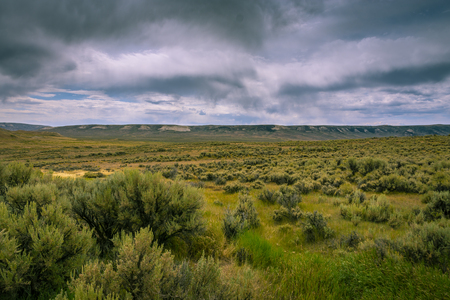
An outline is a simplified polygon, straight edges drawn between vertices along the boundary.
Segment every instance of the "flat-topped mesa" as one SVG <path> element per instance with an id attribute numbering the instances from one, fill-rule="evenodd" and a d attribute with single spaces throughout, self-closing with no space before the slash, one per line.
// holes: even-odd
<path id="1" fill-rule="evenodd" d="M 160 131 L 172 131 L 183 132 L 187 132 L 191 131 L 189 127 L 187 126 L 179 126 L 175 125 L 169 126 L 165 125 L 158 129 Z"/>

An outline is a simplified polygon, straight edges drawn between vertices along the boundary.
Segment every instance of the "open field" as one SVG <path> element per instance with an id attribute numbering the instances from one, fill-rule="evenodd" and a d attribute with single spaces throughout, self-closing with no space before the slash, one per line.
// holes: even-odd
<path id="1" fill-rule="evenodd" d="M 82 263 L 90 263 L 99 257 L 106 264 L 113 260 L 112 249 L 128 246 L 125 242 L 109 249 L 109 239 L 99 239 L 99 234 L 82 215 L 77 215 L 77 192 L 85 191 L 115 190 L 124 174 L 136 179 L 125 181 L 127 186 L 140 177 L 129 169 L 161 174 L 163 184 L 184 181 L 198 188 L 193 190 L 203 198 L 199 211 L 205 227 L 186 240 L 182 235 L 164 239 L 158 236 L 158 227 L 151 227 L 157 241 L 173 254 L 176 264 L 186 260 L 194 270 L 205 263 L 202 255 L 216 258 L 217 266 L 210 262 L 210 268 L 216 268 L 220 274 L 214 287 L 204 287 L 218 291 L 222 287 L 235 287 L 237 293 L 223 298 L 282 299 L 449 299 L 450 233 L 450 136 L 421 136 L 322 141 L 250 142 L 163 142 L 75 139 L 45 132 L 14 132 L 0 131 L 0 160 L 4 166 L 20 162 L 40 170 L 45 175 L 33 174 L 28 181 L 13 187 L 7 184 L 3 175 L 1 202 L 6 204 L 3 213 L 20 216 L 23 205 L 19 208 L 13 203 L 20 203 L 13 196 L 28 188 L 47 186 L 55 195 L 50 202 L 62 206 L 66 214 L 75 220 L 78 228 L 90 228 L 101 252 L 87 252 Z M 65 283 L 71 275 L 64 274 L 58 290 L 31 290 L 25 284 L 8 285 L 20 295 L 26 290 L 30 298 L 54 297 L 62 289 L 68 291 L 67 298 L 73 298 L 75 294 Z M 117 207 L 127 208 L 130 204 L 118 202 L 115 214 L 109 216 L 115 220 L 127 218 Z M 88 289 L 80 280 L 72 278 L 71 288 Z M 115 290 L 103 281 L 104 294 Z M 116 294 L 125 300 L 127 292 L 118 290 Z M 137 239 L 136 230 L 124 229 Z M 190 289 L 184 297 L 195 299 Z M 0 222 L 0 233 L 8 226 Z M 82 272 L 78 264 L 72 269 Z M 0 287 L 7 288 L 3 280 Z M 119 228 L 124 225 L 112 222 Z M 0 256 L 0 264 L 6 265 Z M 153 298 L 162 298 L 160 293 Z"/>

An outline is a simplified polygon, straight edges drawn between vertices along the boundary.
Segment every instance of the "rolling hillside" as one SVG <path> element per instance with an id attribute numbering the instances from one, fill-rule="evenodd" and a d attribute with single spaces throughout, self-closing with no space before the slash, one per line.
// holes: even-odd
<path id="1" fill-rule="evenodd" d="M 7 123 L 0 123 L 2 128 L 30 128 L 44 132 L 54 132 L 66 137 L 88 139 L 110 139 L 156 141 L 188 142 L 203 141 L 262 141 L 305 140 L 324 140 L 349 139 L 397 136 L 450 135 L 450 125 L 404 126 L 311 126 L 248 125 L 236 125 L 232 126 L 218 125 L 192 126 L 162 125 L 88 125 L 49 127 L 34 125 Z"/>

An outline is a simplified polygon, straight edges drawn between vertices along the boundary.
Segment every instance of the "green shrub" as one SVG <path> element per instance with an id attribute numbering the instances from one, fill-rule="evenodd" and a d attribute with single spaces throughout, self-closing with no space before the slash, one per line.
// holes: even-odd
<path id="1" fill-rule="evenodd" d="M 260 220 L 258 216 L 258 214 L 255 207 L 254 206 L 252 197 L 246 194 L 240 194 L 238 204 L 235 210 L 234 209 L 234 214 L 241 217 L 242 219 L 247 221 L 250 228 L 255 228 L 260 226 Z"/>
<path id="2" fill-rule="evenodd" d="M 340 204 L 340 213 L 343 218 L 350 221 L 356 217 L 360 217 L 362 220 L 379 223 L 383 223 L 387 222 L 392 218 L 391 222 L 393 229 L 401 225 L 402 221 L 401 216 L 395 216 L 393 207 L 383 194 L 378 197 L 374 196 L 368 201 L 363 202 L 362 204 L 354 201 L 360 201 L 358 200 L 351 200 L 351 204 L 346 205 L 344 204 Z M 358 196 L 356 199 L 360 199 Z"/>
<path id="3" fill-rule="evenodd" d="M 288 186 L 282 186 L 279 190 L 279 195 L 277 198 L 277 203 L 281 205 L 280 209 L 274 211 L 273 218 L 275 221 L 279 222 L 284 220 L 295 221 L 299 219 L 303 216 L 303 212 L 301 210 L 298 205 L 301 201 L 301 196 L 297 193 L 296 189 L 292 188 Z"/>
<path id="4" fill-rule="evenodd" d="M 235 210 L 231 211 L 228 208 L 225 212 L 222 228 L 225 236 L 228 240 L 234 238 L 244 231 L 251 228 L 255 228 L 260 226 L 260 220 L 257 212 L 253 204 L 252 198 L 249 195 L 241 194 L 240 193 L 238 205 Z"/>
<path id="5" fill-rule="evenodd" d="M 227 184 L 224 188 L 225 193 L 231 194 L 246 190 L 247 188 L 244 184 L 237 182 L 233 183 L 231 183 Z"/>
<path id="6" fill-rule="evenodd" d="M 218 185 L 225 185 L 227 181 L 224 177 L 217 177 L 216 181 L 215 179 L 215 184 Z"/>
<path id="7" fill-rule="evenodd" d="M 446 272 L 449 272 L 450 262 L 450 227 L 442 227 L 435 223 L 426 223 L 422 225 L 413 225 L 411 229 L 405 237 L 399 239 L 396 243 L 396 248 L 409 260 L 415 263 L 422 262 L 436 266 Z"/>
<path id="8" fill-rule="evenodd" d="M 377 169 L 379 169 L 383 170 L 387 168 L 387 163 L 384 161 L 379 159 L 375 159 L 370 157 L 366 157 L 358 161 L 357 166 L 358 164 L 357 168 L 360 174 L 365 175 Z"/>
<path id="9" fill-rule="evenodd" d="M 340 190 L 334 186 L 332 185 L 324 185 L 321 190 L 324 195 L 333 196 L 339 196 L 340 194 Z"/>
<path id="10" fill-rule="evenodd" d="M 290 185 L 295 183 L 296 179 L 295 177 L 290 175 L 291 174 L 278 172 L 276 173 L 271 173 L 269 176 L 269 181 L 272 182 L 273 182 L 279 185 L 288 184 Z"/>
<path id="11" fill-rule="evenodd" d="M 388 222 L 387 220 L 388 225 L 394 229 L 396 229 L 400 227 L 403 223 L 403 219 L 401 215 L 397 213 L 392 213 L 390 216 Z"/>
<path id="12" fill-rule="evenodd" d="M 340 193 L 341 195 L 345 196 L 349 195 L 353 192 L 354 188 L 353 187 L 349 182 L 346 182 L 339 187 Z"/>
<path id="13" fill-rule="evenodd" d="M 342 235 L 339 239 L 335 239 L 331 240 L 330 245 L 330 247 L 335 249 L 339 247 L 342 248 L 346 249 L 350 248 L 351 249 L 355 249 L 364 241 L 364 237 L 357 232 L 353 230 L 350 234 L 346 235 Z"/>
<path id="14" fill-rule="evenodd" d="M 78 278 L 73 278 L 70 284 L 72 292 L 79 295 L 79 299 L 98 299 L 103 297 L 107 299 L 205 299 L 234 299 L 243 293 L 245 286 L 237 282 L 233 284 L 224 280 L 219 265 L 213 258 L 202 256 L 194 266 L 187 262 L 176 264 L 170 252 L 165 252 L 154 240 L 152 233 L 147 228 L 143 228 L 133 237 L 125 233 L 119 239 L 118 235 L 114 240 L 117 250 L 117 260 L 108 263 L 95 261 L 85 266 L 82 272 Z M 67 294 L 61 293 L 57 299 L 68 299 Z M 97 297 L 88 298 L 89 293 Z"/>
<path id="15" fill-rule="evenodd" d="M 101 172 L 87 172 L 82 176 L 85 178 L 101 178 L 106 176 Z"/>
<path id="16" fill-rule="evenodd" d="M 242 220 L 241 216 L 235 216 L 233 212 L 228 209 L 224 212 L 224 216 L 222 228 L 224 234 L 227 239 L 232 239 L 236 237 L 242 232 L 249 227 L 247 222 L 246 220 Z"/>
<path id="17" fill-rule="evenodd" d="M 313 242 L 321 239 L 325 239 L 333 237 L 334 233 L 332 229 L 327 226 L 327 222 L 322 214 L 316 211 L 312 213 L 309 212 L 305 214 L 305 220 L 303 224 L 303 231 L 305 235 L 307 242 Z"/>
<path id="18" fill-rule="evenodd" d="M 434 173 L 429 183 L 428 184 L 433 190 L 438 191 L 449 191 L 450 189 L 450 175 L 446 172 L 441 171 Z"/>
<path id="19" fill-rule="evenodd" d="M 12 162 L 7 165 L 0 164 L 0 196 L 4 196 L 9 188 L 13 187 L 20 186 L 30 183 L 34 180 L 35 182 L 38 178 L 42 178 L 42 174 L 39 170 L 35 170 L 32 166 L 27 166 L 20 162 Z"/>
<path id="20" fill-rule="evenodd" d="M 394 211 L 393 207 L 383 194 L 375 199 L 375 197 L 371 199 L 370 203 L 367 204 L 365 212 L 363 214 L 363 219 L 369 221 L 379 223 L 388 222 L 392 215 Z"/>
<path id="21" fill-rule="evenodd" d="M 350 171 L 351 171 L 353 175 L 358 171 L 358 165 L 357 160 L 353 157 L 351 157 L 347 159 L 347 166 Z"/>
<path id="22" fill-rule="evenodd" d="M 445 218 L 450 218 L 450 193 L 448 190 L 443 192 L 429 192 L 424 198 L 428 203 L 424 211 L 425 218 L 428 220 L 434 220 L 438 219 L 442 216 L 447 217 Z"/>
<path id="23" fill-rule="evenodd" d="M 251 184 L 251 188 L 254 189 L 263 189 L 265 186 L 264 182 L 261 181 L 261 180 L 257 180 Z"/>
<path id="24" fill-rule="evenodd" d="M 307 194 L 311 192 L 316 188 L 313 182 L 308 180 L 299 180 L 294 184 L 294 188 L 301 194 Z"/>
<path id="25" fill-rule="evenodd" d="M 66 285 L 66 281 L 70 278 L 71 272 L 81 269 L 88 257 L 88 253 L 94 244 L 90 231 L 78 227 L 73 219 L 64 214 L 62 208 L 51 204 L 42 206 L 39 214 L 36 202 L 31 202 L 25 205 L 21 213 L 9 212 L 5 204 L 0 202 L 0 289 L 5 299 L 12 299 L 30 297 L 34 298 L 45 295 L 49 297 L 51 293 L 57 292 Z"/>
<path id="26" fill-rule="evenodd" d="M 143 174 L 136 170 L 126 170 L 122 172 L 116 172 L 105 180 L 97 180 L 86 183 L 86 187 L 75 189 L 73 194 L 70 198 L 72 203 L 72 210 L 76 217 L 88 225 L 93 231 L 104 256 L 112 247 L 112 237 L 123 230 L 128 233 L 133 233 L 144 227 L 148 227 L 152 230 L 156 240 L 162 244 L 175 236 L 185 240 L 202 232 L 204 228 L 204 223 L 200 209 L 203 205 L 202 196 L 198 190 L 180 181 L 166 182 L 159 173 L 154 174 L 148 173 Z"/>
<path id="27" fill-rule="evenodd" d="M 258 193 L 258 199 L 264 202 L 271 204 L 275 204 L 280 196 L 281 196 L 281 193 L 277 191 L 273 190 L 273 191 L 266 188 L 264 190 L 263 189 L 259 195 Z"/>
<path id="28" fill-rule="evenodd" d="M 367 198 L 365 193 L 359 190 L 354 190 L 354 191 L 346 196 L 347 199 L 349 204 L 353 204 L 352 203 L 356 204 L 360 204 L 364 202 Z"/>

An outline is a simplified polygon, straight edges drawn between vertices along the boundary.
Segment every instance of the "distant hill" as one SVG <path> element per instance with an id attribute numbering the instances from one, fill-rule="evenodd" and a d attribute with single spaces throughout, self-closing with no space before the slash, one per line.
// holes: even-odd
<path id="1" fill-rule="evenodd" d="M 305 125 L 295 126 L 265 125 L 216 125 L 194 126 L 158 125 L 130 124 L 132 125 L 85 125 L 54 127 L 40 126 L 39 132 L 55 132 L 67 137 L 85 139 L 108 139 L 179 142 L 212 141 L 254 141 L 258 142 L 271 141 L 302 140 L 323 140 L 346 139 L 398 136 L 450 135 L 450 125 L 400 126 L 309 126 Z M 6 126 L 13 123 L 0 123 Z M 19 124 L 25 128 L 28 124 Z"/>
<path id="2" fill-rule="evenodd" d="M 46 127 L 48 126 L 40 125 L 35 125 L 20 123 L 0 123 L 0 128 L 1 128 L 12 131 L 22 130 L 27 131 L 35 131 Z"/>
<path id="3" fill-rule="evenodd" d="M 4 129 L 0 128 L 0 140 L 17 140 L 30 139 L 37 138 L 58 137 L 63 137 L 58 133 L 54 132 L 40 131 L 31 131 L 21 130 L 11 131 Z"/>

